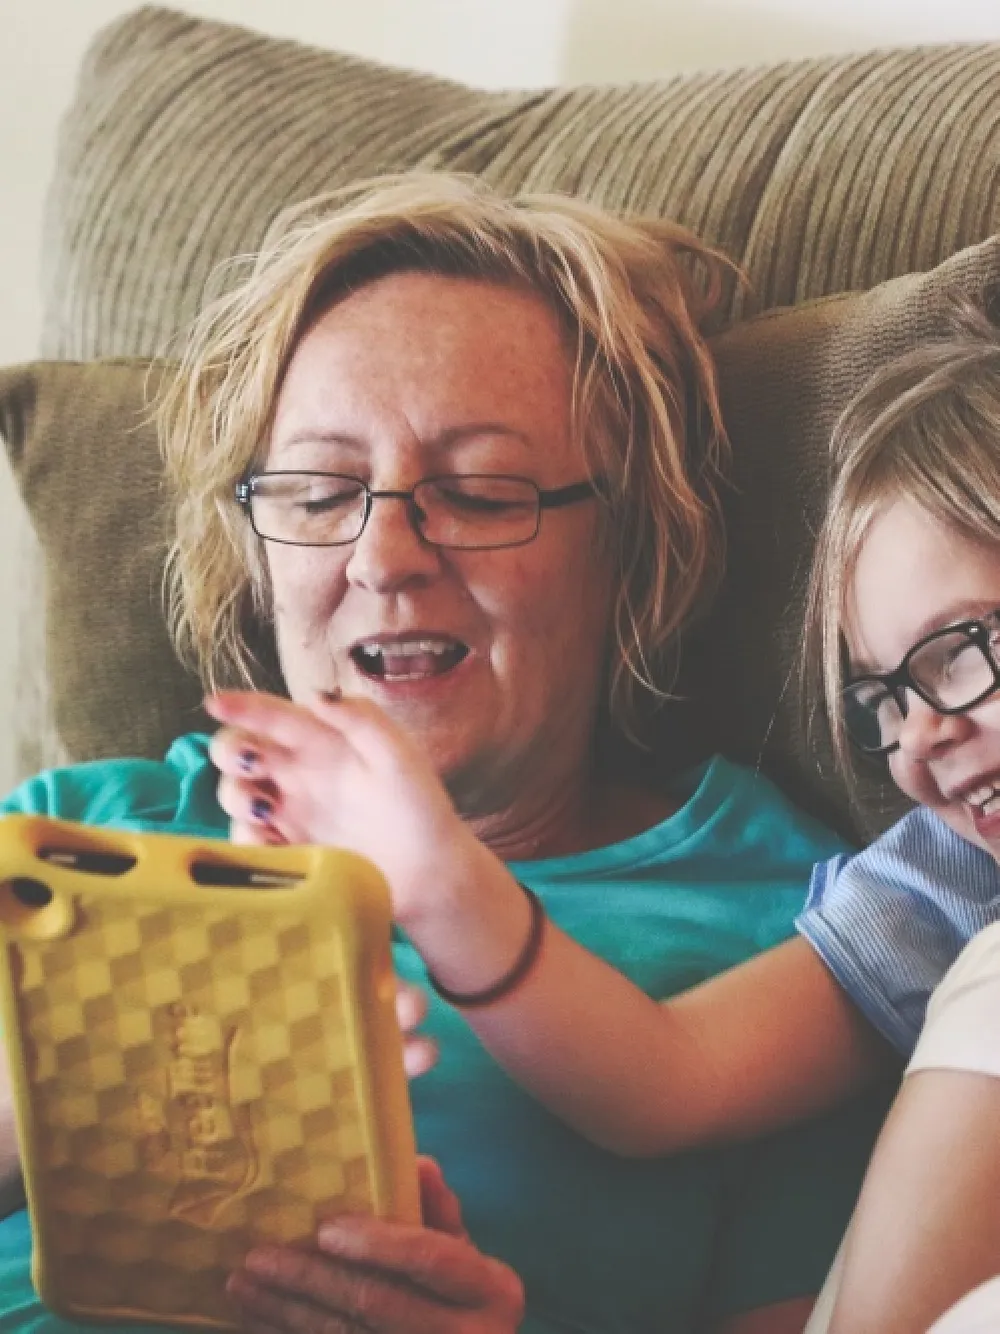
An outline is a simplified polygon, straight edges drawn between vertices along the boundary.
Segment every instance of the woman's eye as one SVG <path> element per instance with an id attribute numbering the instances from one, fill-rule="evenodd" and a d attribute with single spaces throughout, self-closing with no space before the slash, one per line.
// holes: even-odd
<path id="1" fill-rule="evenodd" d="M 337 508 L 351 504 L 356 498 L 356 493 L 330 493 L 303 497 L 297 503 L 308 515 L 328 512 Z"/>
<path id="2" fill-rule="evenodd" d="M 516 503 L 509 500 L 478 494 L 472 494 L 460 491 L 444 490 L 442 496 L 446 503 L 456 508 L 471 512 L 490 513 L 504 512 Z"/>
<path id="3" fill-rule="evenodd" d="M 324 514 L 350 507 L 356 504 L 363 489 L 357 484 L 346 483 L 333 480 L 316 478 L 299 486 L 290 488 L 286 497 L 286 503 L 292 508 L 308 516 Z"/>

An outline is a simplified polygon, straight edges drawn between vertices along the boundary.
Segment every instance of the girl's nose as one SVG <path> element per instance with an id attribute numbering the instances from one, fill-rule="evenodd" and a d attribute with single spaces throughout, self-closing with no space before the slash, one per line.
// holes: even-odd
<path id="1" fill-rule="evenodd" d="M 966 714 L 941 714 L 911 690 L 907 694 L 908 711 L 902 721 L 899 736 L 900 750 L 913 759 L 922 760 L 930 758 L 960 741 L 967 735 L 970 724 Z"/>

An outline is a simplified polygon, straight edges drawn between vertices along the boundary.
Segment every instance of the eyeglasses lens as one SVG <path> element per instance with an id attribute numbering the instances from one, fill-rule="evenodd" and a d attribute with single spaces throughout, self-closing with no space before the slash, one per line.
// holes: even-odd
<path id="1" fill-rule="evenodd" d="M 290 473 L 265 475 L 256 480 L 251 502 L 254 527 L 260 536 L 280 542 L 305 545 L 337 545 L 352 542 L 360 535 L 364 524 L 366 499 L 364 486 L 356 480 L 327 474 Z"/>
<path id="2" fill-rule="evenodd" d="M 947 710 L 960 709 L 969 705 L 992 688 L 994 677 L 992 665 L 978 643 L 965 632 L 955 631 L 940 635 L 929 641 L 912 657 L 909 663 L 910 675 L 929 700 Z"/>
<path id="3" fill-rule="evenodd" d="M 525 479 L 502 476 L 455 475 L 421 481 L 408 493 L 372 494 L 372 501 L 408 501 L 411 520 L 425 541 L 438 547 L 476 549 L 512 546 L 533 540 L 539 524 L 539 492 L 533 483 Z M 357 479 L 322 473 L 271 473 L 257 476 L 250 498 L 254 528 L 261 537 L 285 543 L 310 546 L 346 545 L 359 538 L 370 515 L 367 487 Z"/>
<path id="4" fill-rule="evenodd" d="M 896 698 L 880 681 L 860 681 L 846 687 L 843 694 L 845 727 L 854 743 L 863 751 L 877 753 L 894 745 L 898 738 L 903 716 Z"/>
<path id="5" fill-rule="evenodd" d="M 430 480 L 420 483 L 414 490 L 414 503 L 420 511 L 420 527 L 425 540 L 434 545 L 458 549 L 495 548 L 521 544 L 535 537 L 538 525 L 538 493 L 533 484 L 522 479 L 506 477 L 465 475 Z"/>
<path id="6" fill-rule="evenodd" d="M 996 687 L 996 668 L 986 649 L 974 633 L 953 628 L 932 636 L 904 661 L 906 683 L 934 707 L 945 713 L 960 712 L 975 705 Z M 851 738 L 860 749 L 874 753 L 891 749 L 898 741 L 905 713 L 895 693 L 883 682 L 873 678 L 851 682 L 843 692 L 845 726 Z"/>

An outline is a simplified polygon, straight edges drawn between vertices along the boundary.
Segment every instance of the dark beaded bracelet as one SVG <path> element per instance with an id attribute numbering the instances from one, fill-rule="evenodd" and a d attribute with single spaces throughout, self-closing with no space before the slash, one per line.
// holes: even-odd
<path id="1" fill-rule="evenodd" d="M 479 992 L 461 993 L 453 991 L 441 984 L 429 969 L 426 976 L 429 984 L 440 997 L 453 1006 L 466 1009 L 486 1006 L 510 995 L 529 973 L 540 953 L 546 917 L 543 905 L 535 893 L 528 887 L 518 882 L 529 901 L 531 916 L 528 936 L 520 954 L 508 971 L 489 987 Z"/>

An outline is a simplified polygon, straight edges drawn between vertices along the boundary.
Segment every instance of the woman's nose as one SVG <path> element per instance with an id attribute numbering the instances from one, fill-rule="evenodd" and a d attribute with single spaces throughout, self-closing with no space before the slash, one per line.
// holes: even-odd
<path id="1" fill-rule="evenodd" d="M 348 579 L 357 586 L 380 592 L 390 591 L 432 577 L 441 568 L 438 550 L 424 541 L 417 527 L 417 514 L 411 499 L 401 496 L 383 496 L 373 497 L 365 527 L 353 546 L 346 570 Z"/>
<path id="2" fill-rule="evenodd" d="M 967 716 L 963 714 L 941 714 L 910 689 L 907 701 L 907 712 L 902 721 L 899 736 L 899 749 L 911 758 L 921 760 L 930 758 L 963 739 L 970 725 Z"/>

